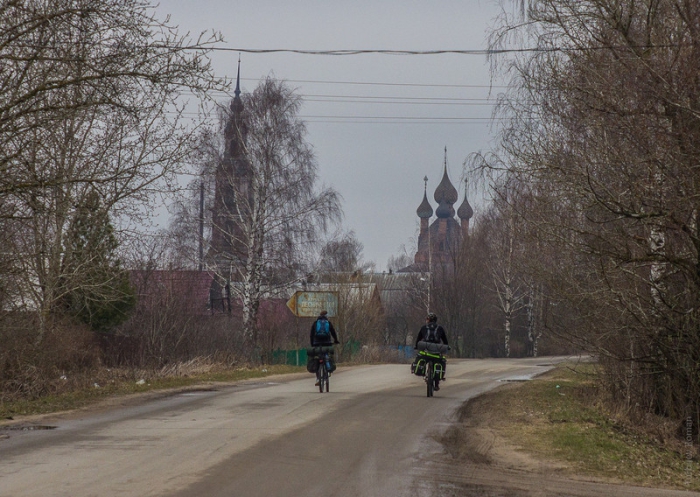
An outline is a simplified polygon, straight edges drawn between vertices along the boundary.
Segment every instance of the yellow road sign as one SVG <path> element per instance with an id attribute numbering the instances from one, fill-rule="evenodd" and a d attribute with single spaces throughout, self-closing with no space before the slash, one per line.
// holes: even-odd
<path id="1" fill-rule="evenodd" d="M 328 311 L 328 317 L 336 317 L 338 310 L 338 296 L 337 292 L 321 291 L 298 291 L 288 300 L 287 305 L 294 315 L 298 317 L 317 317 L 322 310 Z"/>

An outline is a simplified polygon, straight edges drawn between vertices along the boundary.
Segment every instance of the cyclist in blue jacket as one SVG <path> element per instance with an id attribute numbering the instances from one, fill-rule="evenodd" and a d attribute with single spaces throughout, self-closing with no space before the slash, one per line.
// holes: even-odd
<path id="1" fill-rule="evenodd" d="M 339 343 L 336 332 L 332 324 L 328 319 L 326 310 L 322 310 L 318 318 L 314 322 L 311 327 L 310 334 L 310 342 L 312 347 L 323 346 L 329 346 Z M 316 386 L 319 386 L 320 382 L 317 376 Z"/>
<path id="2" fill-rule="evenodd" d="M 332 324 L 328 319 L 326 310 L 322 310 L 316 321 L 312 324 L 310 332 L 310 342 L 312 347 L 321 346 L 328 346 L 339 343 L 336 332 Z"/>

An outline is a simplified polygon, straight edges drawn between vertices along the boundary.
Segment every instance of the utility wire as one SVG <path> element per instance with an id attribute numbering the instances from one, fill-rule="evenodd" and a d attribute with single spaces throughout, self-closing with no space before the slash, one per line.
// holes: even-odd
<path id="1" fill-rule="evenodd" d="M 358 115 L 354 116 L 348 115 L 299 115 L 298 117 L 307 122 L 321 122 L 317 119 L 331 119 L 335 122 L 339 122 L 354 123 L 358 120 L 364 120 L 361 122 L 378 122 L 384 120 L 392 120 L 392 122 L 420 122 L 431 121 L 448 123 L 471 122 L 490 122 L 507 120 L 507 118 L 493 117 L 445 117 L 427 116 L 423 117 L 401 116 L 378 116 Z M 165 111 L 167 115 L 177 115 L 187 117 L 200 117 L 200 114 L 192 112 L 184 112 L 180 113 Z"/>
<path id="2" fill-rule="evenodd" d="M 468 85 L 446 84 L 429 84 L 407 83 L 368 82 L 350 81 L 315 80 L 294 80 L 286 79 L 285 81 L 293 83 L 307 83 L 330 84 L 362 85 L 381 86 L 419 87 L 430 88 L 434 87 L 455 88 L 510 88 L 510 86 L 494 85 Z M 250 81 L 259 81 L 258 79 L 252 78 L 241 78 L 241 80 Z"/>
<path id="3" fill-rule="evenodd" d="M 325 118 L 340 119 L 362 119 L 383 120 L 387 119 L 407 121 L 422 121 L 426 120 L 447 121 L 472 121 L 476 120 L 481 121 L 486 120 L 490 121 L 492 119 L 485 117 L 422 117 L 400 116 L 342 116 L 320 115 L 300 115 L 299 118 L 304 119 L 321 119 Z"/>
<path id="4" fill-rule="evenodd" d="M 606 45 L 586 47 L 535 47 L 500 49 L 474 49 L 462 50 L 456 49 L 422 50 L 354 49 L 326 50 L 309 50 L 277 48 L 273 49 L 256 49 L 213 46 L 205 47 L 196 45 L 179 47 L 157 46 L 156 48 L 187 50 L 222 51 L 256 54 L 289 53 L 307 55 L 319 55 L 340 56 L 369 54 L 414 56 L 421 55 L 442 55 L 446 54 L 463 55 L 495 55 L 513 53 L 576 52 L 596 50 L 635 49 L 646 50 L 660 48 L 678 48 L 684 46 L 692 46 L 688 44 L 681 44 L 644 45 Z"/>
<path id="5" fill-rule="evenodd" d="M 425 101 L 413 102 L 391 101 L 377 100 L 355 99 L 330 99 L 304 98 L 304 102 L 336 103 L 346 103 L 369 104 L 382 104 L 405 105 L 433 105 L 438 106 L 438 105 L 461 106 L 491 106 L 495 105 L 494 103 L 482 102 L 435 102 Z"/>
<path id="6" fill-rule="evenodd" d="M 298 94 L 304 98 L 308 97 L 329 98 L 354 98 L 376 100 L 405 100 L 410 102 L 413 101 L 471 101 L 469 102 L 478 101 L 494 101 L 497 99 L 489 98 L 462 98 L 440 97 L 411 97 L 389 96 L 374 96 L 352 95 L 315 94 Z"/>

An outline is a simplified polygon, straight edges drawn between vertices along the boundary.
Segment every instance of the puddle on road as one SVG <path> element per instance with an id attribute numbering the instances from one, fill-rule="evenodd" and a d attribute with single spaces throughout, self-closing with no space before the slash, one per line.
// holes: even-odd
<path id="1" fill-rule="evenodd" d="M 218 392 L 218 390 L 217 389 L 209 388 L 204 388 L 200 389 L 195 389 L 186 391 L 179 394 L 181 396 L 197 396 L 204 395 L 209 393 Z"/>
<path id="2" fill-rule="evenodd" d="M 532 380 L 533 375 L 521 375 L 519 376 L 514 376 L 497 380 L 500 382 L 524 382 Z"/>
<path id="3" fill-rule="evenodd" d="M 14 425 L 8 426 L 0 427 L 0 431 L 28 431 L 45 430 L 49 430 L 56 429 L 58 426 L 42 425 Z"/>

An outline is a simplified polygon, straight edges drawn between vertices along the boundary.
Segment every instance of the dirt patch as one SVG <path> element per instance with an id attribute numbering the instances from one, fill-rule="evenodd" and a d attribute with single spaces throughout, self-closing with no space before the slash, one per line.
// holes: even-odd
<path id="1" fill-rule="evenodd" d="M 474 496 L 491 497 L 595 497 L 609 494 L 618 497 L 674 497 L 699 495 L 693 492 L 628 485 L 614 478 L 605 478 L 579 474 L 576 466 L 564 461 L 528 453 L 525 448 L 513 444 L 501 434 L 505 420 L 501 401 L 503 393 L 520 388 L 521 384 L 505 384 L 496 391 L 482 395 L 465 403 L 456 414 L 456 421 L 441 433 L 434 436 L 435 441 L 440 443 L 444 453 L 419 462 L 422 482 L 417 489 L 417 495 L 428 497 Z"/>
<path id="2" fill-rule="evenodd" d="M 520 447 L 514 445 L 498 434 L 499 406 L 495 397 L 491 395 L 485 394 L 469 401 L 457 412 L 457 423 L 451 426 L 440 436 L 438 440 L 453 459 L 477 464 L 497 466 L 516 470 L 545 472 L 549 473 L 561 471 L 570 468 L 567 464 L 553 460 L 547 460 L 540 458 L 536 458 L 522 451 Z M 516 389 L 519 385 L 504 385 L 500 390 Z"/>

